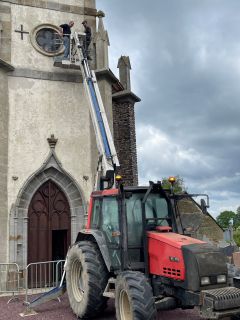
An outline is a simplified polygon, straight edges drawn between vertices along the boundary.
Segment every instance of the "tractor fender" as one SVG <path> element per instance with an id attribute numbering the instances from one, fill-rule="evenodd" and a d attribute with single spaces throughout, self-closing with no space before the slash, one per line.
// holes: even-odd
<path id="1" fill-rule="evenodd" d="M 102 257 L 109 272 L 111 271 L 111 261 L 110 259 L 108 247 L 104 236 L 102 232 L 98 230 L 89 230 L 83 229 L 78 233 L 77 238 L 75 243 L 82 241 L 90 241 L 96 243 L 102 255 Z"/>

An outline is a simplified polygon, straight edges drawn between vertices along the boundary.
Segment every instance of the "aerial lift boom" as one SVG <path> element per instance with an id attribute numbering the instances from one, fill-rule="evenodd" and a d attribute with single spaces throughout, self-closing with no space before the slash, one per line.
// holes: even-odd
<path id="1" fill-rule="evenodd" d="M 99 154 L 99 158 L 97 174 L 96 181 L 94 189 L 104 189 L 104 182 L 107 182 L 107 189 L 111 188 L 114 184 L 114 176 L 116 168 L 120 166 L 116 150 L 114 144 L 108 121 L 103 103 L 96 78 L 95 72 L 90 69 L 87 58 L 87 53 L 84 47 L 84 35 L 75 32 L 73 36 L 73 44 L 75 48 L 77 57 L 80 67 L 83 79 L 84 87 L 87 95 L 89 107 L 96 138 L 97 146 Z"/>

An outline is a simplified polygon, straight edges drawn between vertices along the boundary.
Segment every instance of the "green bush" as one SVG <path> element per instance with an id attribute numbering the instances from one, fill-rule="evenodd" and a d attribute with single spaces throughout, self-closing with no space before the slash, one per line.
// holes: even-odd
<path id="1" fill-rule="evenodd" d="M 234 232 L 233 236 L 235 243 L 236 241 L 237 246 L 240 247 L 240 229 L 239 228 L 235 231 Z"/>

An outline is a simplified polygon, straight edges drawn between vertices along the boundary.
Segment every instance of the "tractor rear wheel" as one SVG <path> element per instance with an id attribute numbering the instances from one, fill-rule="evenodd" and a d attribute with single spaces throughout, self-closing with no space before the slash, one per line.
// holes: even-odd
<path id="1" fill-rule="evenodd" d="M 99 313 L 106 307 L 107 299 L 102 296 L 108 280 L 108 272 L 98 247 L 93 243 L 89 241 L 83 241 L 74 245 L 69 251 L 67 256 L 66 275 L 67 291 L 70 305 L 74 313 L 80 318 L 90 318 L 97 315 Z"/>
<path id="2" fill-rule="evenodd" d="M 145 275 L 139 272 L 126 271 L 120 274 L 117 278 L 115 287 L 116 289 L 115 296 L 115 300 L 116 314 L 117 320 L 151 320 L 156 319 L 156 310 L 155 303 L 151 287 Z"/>

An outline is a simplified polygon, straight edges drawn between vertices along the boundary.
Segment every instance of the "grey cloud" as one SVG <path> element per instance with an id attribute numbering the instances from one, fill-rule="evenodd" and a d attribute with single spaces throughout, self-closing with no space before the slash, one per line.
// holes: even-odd
<path id="1" fill-rule="evenodd" d="M 240 171 L 239 159 L 240 155 L 240 130 L 239 126 L 240 114 L 240 0 L 156 0 L 149 2 L 134 0 L 128 1 L 124 0 L 119 1 L 100 0 L 96 2 L 100 8 L 106 11 L 107 16 L 106 20 L 113 51 L 115 46 L 120 50 L 119 54 L 130 54 L 132 64 L 133 90 L 137 89 L 142 101 L 136 108 L 136 112 L 139 153 L 139 171 L 142 182 L 151 176 L 158 178 L 174 172 L 184 177 L 189 188 L 203 189 L 214 196 L 215 211 L 225 206 L 237 206 L 237 198 L 240 206 L 240 180 L 235 174 Z M 155 136 L 148 137 L 141 134 L 146 126 L 151 126 L 156 133 L 165 136 L 169 144 L 160 142 L 155 144 L 150 142 Z M 114 54 L 113 69 L 117 58 L 115 49 Z M 218 197 L 219 192 L 225 192 L 224 196 Z M 187 153 L 190 158 L 185 158 Z"/>

